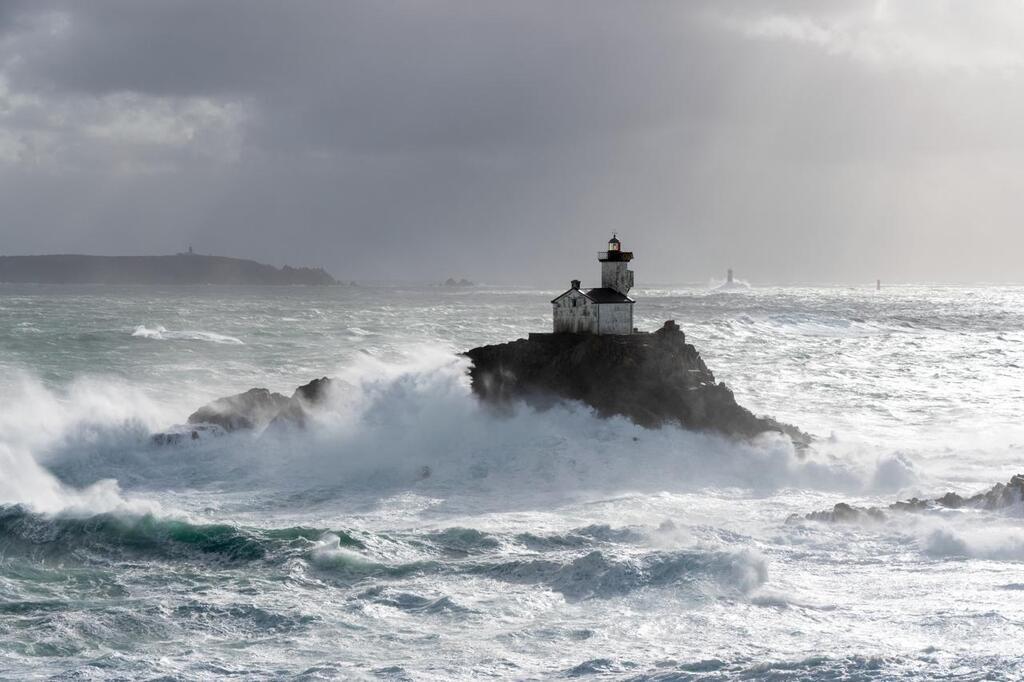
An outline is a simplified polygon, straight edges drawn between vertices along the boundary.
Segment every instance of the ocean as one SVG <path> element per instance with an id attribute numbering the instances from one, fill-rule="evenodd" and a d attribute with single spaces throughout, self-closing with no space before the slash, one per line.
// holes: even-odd
<path id="1" fill-rule="evenodd" d="M 648 431 L 620 418 L 600 419 L 579 403 L 495 413 L 471 396 L 461 351 L 549 329 L 551 291 L 521 287 L 364 286 L 356 287 L 156 287 L 0 285 L 0 679 L 392 679 L 396 680 L 606 678 L 646 680 L 1021 679 L 1024 669 L 1024 509 L 939 509 L 856 523 L 825 523 L 801 518 L 839 503 L 884 506 L 901 499 L 980 492 L 1024 470 L 1024 287 L 758 287 L 721 292 L 709 286 L 664 286 L 635 289 L 637 326 L 650 330 L 673 318 L 742 406 L 793 424 L 817 436 L 808 452 L 798 452 L 780 435 L 745 443 L 671 427 Z M 340 397 L 305 430 L 265 435 L 238 433 L 161 446 L 150 439 L 212 399 L 260 386 L 286 393 L 320 375 L 344 381 Z"/>

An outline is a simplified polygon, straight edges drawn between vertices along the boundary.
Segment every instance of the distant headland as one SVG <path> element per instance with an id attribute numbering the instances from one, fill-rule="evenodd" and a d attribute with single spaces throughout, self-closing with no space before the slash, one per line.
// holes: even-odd
<path id="1" fill-rule="evenodd" d="M 280 268 L 250 260 L 193 253 L 190 247 L 189 252 L 163 256 L 113 256 L 65 255 L 0 256 L 0 282 L 15 283 L 90 284 L 215 285 L 333 285 L 339 283 L 322 268 L 284 266 Z"/>

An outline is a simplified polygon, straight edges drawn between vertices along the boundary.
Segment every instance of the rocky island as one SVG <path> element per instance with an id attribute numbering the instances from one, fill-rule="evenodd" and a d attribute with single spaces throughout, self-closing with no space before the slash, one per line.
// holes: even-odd
<path id="1" fill-rule="evenodd" d="M 531 333 L 527 339 L 472 349 L 464 354 L 472 360 L 471 379 L 473 392 L 486 402 L 499 405 L 518 400 L 542 406 L 559 399 L 583 402 L 604 417 L 621 415 L 646 428 L 674 424 L 690 429 L 714 431 L 734 437 L 750 438 L 766 432 L 786 433 L 800 448 L 808 444 L 811 438 L 795 427 L 750 412 L 736 403 L 732 391 L 723 383 L 718 383 L 694 346 L 687 343 L 680 327 L 671 320 L 655 333 L 643 333 L 634 326 L 634 300 L 628 295 L 634 284 L 634 272 L 628 268 L 635 254 L 625 250 L 614 233 L 605 250 L 597 253 L 601 269 L 601 287 L 585 289 L 577 278 L 570 281 L 570 288 L 552 300 L 552 333 Z"/>
<path id="2" fill-rule="evenodd" d="M 76 284 L 222 285 L 337 285 L 336 280 L 322 268 L 296 267 L 285 266 L 280 268 L 250 260 L 197 254 L 189 252 L 163 256 L 36 255 L 32 256 L 0 256 L 0 282 L 19 283 Z"/>
<path id="3" fill-rule="evenodd" d="M 646 428 L 675 424 L 691 429 L 714 431 L 732 436 L 749 438 L 765 432 L 783 432 L 800 445 L 808 444 L 809 437 L 796 428 L 767 417 L 759 417 L 737 403 L 731 390 L 723 383 L 718 383 L 694 346 L 686 343 L 684 334 L 674 321 L 669 321 L 656 332 L 624 335 L 552 334 L 531 334 L 528 339 L 475 348 L 464 354 L 472 360 L 470 374 L 473 393 L 488 403 L 499 405 L 518 399 L 542 407 L 560 399 L 584 402 L 603 417 L 621 415 Z"/>

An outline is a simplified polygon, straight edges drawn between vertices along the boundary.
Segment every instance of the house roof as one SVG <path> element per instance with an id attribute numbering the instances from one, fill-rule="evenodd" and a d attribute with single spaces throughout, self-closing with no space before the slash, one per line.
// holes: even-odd
<path id="1" fill-rule="evenodd" d="M 632 299 L 611 288 L 593 288 L 586 290 L 578 290 L 580 294 L 591 300 L 594 304 L 617 303 L 635 303 Z M 550 301 L 553 303 L 576 290 L 570 289 Z"/>
<path id="2" fill-rule="evenodd" d="M 631 303 L 634 301 L 622 293 L 610 288 L 593 288 L 584 292 L 594 303 Z"/>

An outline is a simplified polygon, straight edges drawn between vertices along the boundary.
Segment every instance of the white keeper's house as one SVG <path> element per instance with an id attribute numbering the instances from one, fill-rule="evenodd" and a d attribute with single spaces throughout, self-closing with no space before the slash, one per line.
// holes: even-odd
<path id="1" fill-rule="evenodd" d="M 597 254 L 601 265 L 602 279 L 600 288 L 581 289 L 579 280 L 572 280 L 570 289 L 552 300 L 553 312 L 553 332 L 558 333 L 586 333 L 604 335 L 622 335 L 634 333 L 633 318 L 633 300 L 627 295 L 634 282 L 634 272 L 628 269 L 628 263 L 633 259 L 633 252 L 622 251 L 620 242 L 614 234 L 608 245 L 608 250 Z"/>

